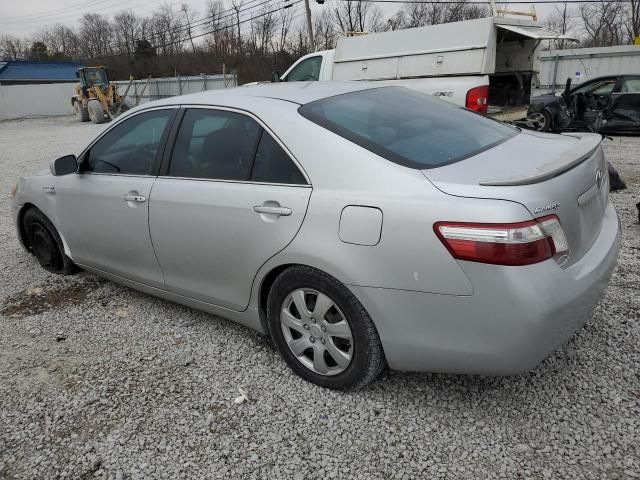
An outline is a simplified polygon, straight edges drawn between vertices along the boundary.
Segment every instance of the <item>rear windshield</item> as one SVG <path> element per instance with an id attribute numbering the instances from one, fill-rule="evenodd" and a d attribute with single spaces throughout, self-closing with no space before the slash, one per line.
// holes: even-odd
<path id="1" fill-rule="evenodd" d="M 505 141 L 518 133 L 518 129 L 466 110 L 444 101 L 401 87 L 384 87 L 349 93 L 323 99 L 301 106 L 298 111 L 302 115 L 317 124 L 391 161 L 411 168 L 422 169 L 434 168 L 467 158 Z"/>

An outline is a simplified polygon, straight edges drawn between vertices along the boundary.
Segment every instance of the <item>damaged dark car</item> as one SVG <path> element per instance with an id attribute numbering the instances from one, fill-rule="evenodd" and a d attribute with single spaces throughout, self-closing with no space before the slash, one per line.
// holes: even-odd
<path id="1" fill-rule="evenodd" d="M 640 134 L 640 75 L 618 75 L 594 78 L 572 88 L 569 79 L 564 92 L 560 95 L 548 94 L 532 98 L 527 117 L 526 124 L 522 126 L 540 131 L 560 132 L 575 131 L 585 131 L 615 134 Z"/>

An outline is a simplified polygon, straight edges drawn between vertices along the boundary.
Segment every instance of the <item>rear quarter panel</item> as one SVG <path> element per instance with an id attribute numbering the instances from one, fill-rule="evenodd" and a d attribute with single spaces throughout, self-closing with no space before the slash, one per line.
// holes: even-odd
<path id="1" fill-rule="evenodd" d="M 473 289 L 467 277 L 434 234 L 433 223 L 442 220 L 479 221 L 520 221 L 531 217 L 520 204 L 495 200 L 455 199 L 437 190 L 419 171 L 400 166 L 384 159 L 307 120 L 297 113 L 297 104 L 282 104 L 278 107 L 256 113 L 268 123 L 304 167 L 313 185 L 308 211 L 299 233 L 287 248 L 269 260 L 260 271 L 255 286 L 267 272 L 279 265 L 293 263 L 309 265 L 327 272 L 345 284 L 459 295 L 471 295 Z M 379 243 L 369 246 L 355 245 L 341 241 L 339 237 L 340 213 L 348 205 L 377 207 L 383 212 L 382 231 Z"/>

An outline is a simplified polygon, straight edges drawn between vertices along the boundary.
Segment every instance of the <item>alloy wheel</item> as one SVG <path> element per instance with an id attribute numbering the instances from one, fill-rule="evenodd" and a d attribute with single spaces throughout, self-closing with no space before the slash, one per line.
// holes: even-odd
<path id="1" fill-rule="evenodd" d="M 533 125 L 535 130 L 542 131 L 546 130 L 547 124 L 546 126 L 547 120 L 544 114 L 540 112 L 533 112 L 528 115 L 527 121 Z"/>

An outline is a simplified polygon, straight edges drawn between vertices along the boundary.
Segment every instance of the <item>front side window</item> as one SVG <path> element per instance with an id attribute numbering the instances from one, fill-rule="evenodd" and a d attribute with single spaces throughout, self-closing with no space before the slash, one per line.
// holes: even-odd
<path id="1" fill-rule="evenodd" d="M 249 180 L 255 152 L 261 129 L 260 125 L 248 116 L 233 112 L 204 109 L 189 109 L 184 115 L 173 151 L 168 176 L 180 177 L 244 181 Z"/>
<path id="2" fill-rule="evenodd" d="M 572 93 L 573 95 L 578 94 L 588 94 L 600 96 L 606 96 L 610 95 L 614 88 L 617 82 L 615 78 L 607 79 L 595 81 L 581 86 L 576 88 Z"/>
<path id="3" fill-rule="evenodd" d="M 173 113 L 173 109 L 162 109 L 136 115 L 120 123 L 110 130 L 92 146 L 84 160 L 81 170 L 83 172 L 120 174 L 141 175 L 148 175 L 152 173 L 153 168 L 163 136 Z"/>
<path id="4" fill-rule="evenodd" d="M 285 81 L 289 82 L 298 81 L 315 81 L 319 80 L 321 66 L 323 57 L 321 56 L 315 56 L 304 60 L 292 69 L 290 73 L 286 76 Z"/>
<path id="5" fill-rule="evenodd" d="M 411 168 L 422 169 L 437 167 L 465 159 L 505 141 L 517 134 L 518 129 L 465 110 L 450 103 L 401 87 L 384 87 L 353 92 L 323 99 L 303 105 L 298 110 L 300 114 L 317 124 L 391 161 Z"/>

